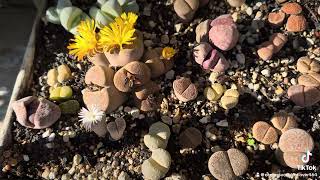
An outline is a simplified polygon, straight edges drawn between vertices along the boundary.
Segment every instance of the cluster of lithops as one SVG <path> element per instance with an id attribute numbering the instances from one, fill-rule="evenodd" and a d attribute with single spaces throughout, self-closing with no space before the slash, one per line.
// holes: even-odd
<path id="1" fill-rule="evenodd" d="M 95 20 L 98 27 L 101 28 L 110 24 L 115 18 L 119 16 L 124 12 L 133 12 L 137 13 L 139 11 L 139 7 L 135 0 L 97 0 L 96 6 L 92 6 L 89 11 L 90 17 L 84 12 L 80 8 L 73 6 L 70 0 L 58 0 L 56 7 L 49 7 L 46 13 L 46 19 L 50 22 L 56 24 L 60 24 L 68 31 L 73 34 L 78 34 L 77 28 L 82 20 L 89 19 L 91 18 Z"/>
<path id="2" fill-rule="evenodd" d="M 280 51 L 287 41 L 287 36 L 284 34 L 280 33 L 276 33 L 271 36 L 270 35 L 269 41 L 264 42 L 260 45 L 258 51 L 257 49 L 257 53 L 261 59 L 266 60 L 270 60 L 274 54 Z"/>
<path id="3" fill-rule="evenodd" d="M 206 6 L 204 5 L 208 4 L 209 0 L 175 0 L 174 3 L 174 9 L 176 13 L 183 21 L 187 22 L 192 20 L 195 14 L 199 7 Z"/>
<path id="4" fill-rule="evenodd" d="M 279 148 L 275 152 L 277 158 L 279 162 L 283 165 L 293 168 L 297 169 L 299 166 L 307 164 L 302 161 L 303 156 L 308 152 L 312 152 L 314 145 L 313 139 L 310 134 L 303 130 L 298 128 L 297 118 L 292 114 L 287 113 L 282 110 L 274 115 L 271 119 L 272 126 L 268 123 L 263 121 L 259 121 L 255 123 L 252 130 L 253 132 L 253 137 L 258 141 L 264 144 L 272 144 L 278 142 L 278 138 L 280 135 L 279 142 Z"/>
<path id="5" fill-rule="evenodd" d="M 319 75 L 320 68 L 320 64 L 315 60 L 313 60 L 307 57 L 302 57 L 298 59 L 297 64 L 297 70 L 302 74 L 298 79 L 298 85 L 294 85 L 290 87 L 289 88 L 287 93 L 290 100 L 291 100 L 297 105 L 302 107 L 306 107 L 311 106 L 319 102 L 320 100 L 320 88 L 319 90 L 320 83 L 320 73 Z"/>
<path id="6" fill-rule="evenodd" d="M 211 156 L 208 162 L 208 167 L 211 174 L 218 180 L 235 179 L 239 176 L 243 175 L 247 170 L 249 165 L 249 160 L 245 154 L 239 150 L 233 148 L 226 151 L 218 151 L 211 155 Z"/>
<path id="7" fill-rule="evenodd" d="M 194 52 L 193 54 L 196 62 L 204 69 L 208 69 L 215 72 L 223 72 L 229 68 L 230 64 L 225 58 L 222 53 L 219 52 L 209 44 L 209 41 L 216 47 L 223 51 L 227 51 L 231 49 L 235 46 L 238 41 L 239 37 L 239 33 L 237 27 L 230 14 L 225 14 L 227 15 L 222 15 L 213 20 L 206 20 L 202 22 L 197 26 L 196 31 L 196 41 L 200 44 L 194 48 Z"/>
<path id="8" fill-rule="evenodd" d="M 161 122 L 156 122 L 150 126 L 148 134 L 144 136 L 144 142 L 147 147 L 152 151 L 152 154 L 150 158 L 144 161 L 141 167 L 141 170 L 144 177 L 146 179 L 158 180 L 165 177 L 166 174 L 169 170 L 171 163 L 171 157 L 169 153 L 165 149 L 167 146 L 167 144 L 171 134 L 170 129 L 167 125 Z"/>
<path id="9" fill-rule="evenodd" d="M 175 96 L 176 96 L 180 101 L 185 102 L 191 101 L 197 98 L 198 92 L 197 87 L 193 84 L 189 78 L 182 77 L 178 79 L 176 79 L 173 83 L 173 88 Z"/>
<path id="10" fill-rule="evenodd" d="M 268 18 L 268 22 L 272 25 L 276 27 L 282 26 L 285 20 L 286 16 L 289 16 L 286 23 L 286 30 L 289 32 L 301 32 L 305 30 L 307 25 L 307 23 L 306 19 L 303 15 L 302 12 L 302 8 L 298 3 L 294 2 L 290 2 L 283 4 L 283 5 L 279 11 L 276 11 L 269 13 Z"/>

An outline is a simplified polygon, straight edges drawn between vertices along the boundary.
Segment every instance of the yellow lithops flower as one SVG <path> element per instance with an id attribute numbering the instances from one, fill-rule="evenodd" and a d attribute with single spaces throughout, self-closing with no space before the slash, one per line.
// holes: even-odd
<path id="1" fill-rule="evenodd" d="M 123 49 L 124 44 L 125 45 L 131 45 L 136 38 L 135 35 L 135 30 L 134 26 L 138 16 L 133 13 L 123 13 L 121 16 L 116 18 L 114 22 L 110 23 L 109 26 L 104 26 L 106 27 L 102 28 L 99 34 L 99 43 L 98 41 L 99 46 L 107 51 L 111 51 L 112 49 L 117 48 Z"/>
<path id="2" fill-rule="evenodd" d="M 171 47 L 165 47 L 164 49 L 163 47 L 162 53 L 162 57 L 166 59 L 170 59 L 171 58 L 175 55 L 176 51 Z"/>
<path id="3" fill-rule="evenodd" d="M 75 38 L 70 40 L 74 43 L 70 43 L 68 47 L 67 47 L 69 50 L 69 54 L 74 55 L 77 59 L 81 61 L 85 56 L 90 55 L 94 55 L 97 51 L 97 43 L 98 45 L 97 35 L 95 31 L 96 29 L 95 21 L 93 20 L 88 19 L 86 20 L 81 22 L 77 29 L 78 34 L 73 37 Z"/>

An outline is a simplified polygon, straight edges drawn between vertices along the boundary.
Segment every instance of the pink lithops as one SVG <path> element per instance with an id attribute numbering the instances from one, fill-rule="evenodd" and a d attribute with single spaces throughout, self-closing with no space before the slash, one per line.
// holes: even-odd
<path id="1" fill-rule="evenodd" d="M 189 21 L 193 19 L 193 17 L 199 6 L 199 0 L 175 0 L 174 3 L 174 9 L 176 13 L 181 19 L 185 21 Z"/>
<path id="2" fill-rule="evenodd" d="M 292 114 L 287 113 L 283 111 L 281 111 L 277 113 L 272 117 L 271 122 L 275 128 L 282 132 L 283 133 L 288 130 L 291 129 L 296 128 L 298 127 L 297 118 Z"/>
<path id="3" fill-rule="evenodd" d="M 178 79 L 173 82 L 173 87 L 174 93 L 179 100 L 185 102 L 187 102 L 193 100 L 197 97 L 198 93 L 197 87 L 193 84 L 189 78 L 181 77 L 183 78 Z"/>
<path id="4" fill-rule="evenodd" d="M 122 118 L 117 118 L 115 121 L 111 122 L 110 121 L 107 125 L 107 129 L 110 134 L 110 135 L 112 139 L 117 141 L 118 140 L 122 138 L 124 131 L 126 127 L 126 121 L 121 117 Z"/>
<path id="5" fill-rule="evenodd" d="M 208 167 L 210 172 L 216 179 L 223 180 L 227 180 L 236 179 L 237 176 L 240 176 L 244 174 L 247 170 L 249 165 L 249 161 L 247 157 L 244 153 L 237 149 L 232 148 L 226 151 L 219 151 L 212 154 L 208 162 Z"/>
<path id="6" fill-rule="evenodd" d="M 113 83 L 114 71 L 112 68 L 103 66 L 92 66 L 87 72 L 85 76 L 85 83 L 88 84 L 92 84 L 97 85 L 102 87 L 109 86 L 113 86 Z"/>
<path id="7" fill-rule="evenodd" d="M 217 47 L 222 50 L 226 51 L 231 49 L 237 44 L 239 37 L 239 32 L 236 25 L 233 21 L 231 15 L 221 15 L 215 19 L 211 22 L 211 26 L 212 26 L 209 32 L 209 40 Z"/>
<path id="8" fill-rule="evenodd" d="M 297 69 L 300 73 L 304 74 L 311 73 L 319 73 L 320 71 L 320 64 L 315 60 L 313 60 L 305 56 L 304 57 L 300 57 L 297 62 Z"/>
<path id="9" fill-rule="evenodd" d="M 227 69 L 228 69 L 230 64 L 229 63 L 224 57 L 223 55 L 216 50 L 211 47 L 208 43 L 201 43 L 201 44 L 194 48 L 194 55 L 195 61 L 203 67 L 203 69 L 210 69 L 211 71 L 218 72 L 223 72 Z"/>
<path id="10" fill-rule="evenodd" d="M 97 66 L 102 66 L 107 67 L 109 66 L 109 62 L 106 57 L 105 54 L 101 53 L 97 53 L 93 56 L 88 56 L 88 60 L 92 63 Z"/>
<path id="11" fill-rule="evenodd" d="M 278 135 L 276 129 L 272 127 L 272 126 L 267 123 L 263 121 L 259 121 L 255 123 L 252 129 L 253 135 L 254 138 L 258 141 L 263 143 L 264 144 L 271 144 L 275 143 L 278 139 Z"/>
<path id="12" fill-rule="evenodd" d="M 61 114 L 60 107 L 55 104 L 47 100 L 42 98 L 38 99 L 38 98 L 31 96 L 29 96 L 24 98 L 17 101 L 13 102 L 12 107 L 16 115 L 17 119 L 18 122 L 22 125 L 29 128 L 37 129 L 41 129 L 49 127 L 53 124 L 60 118 Z"/>
<path id="13" fill-rule="evenodd" d="M 274 46 L 271 42 L 267 41 L 268 42 L 265 42 L 261 44 L 259 50 L 258 48 L 257 53 L 261 59 L 266 60 L 270 60 L 272 58 L 275 47 Z"/>
<path id="14" fill-rule="evenodd" d="M 208 35 L 209 29 L 210 31 L 210 26 L 211 20 L 207 19 L 209 20 L 206 20 L 200 23 L 196 28 L 196 40 L 198 43 L 203 42 L 208 42 L 209 38 Z"/>
<path id="15" fill-rule="evenodd" d="M 309 133 L 302 129 L 295 128 L 287 131 L 282 134 L 279 141 L 279 147 L 282 152 L 283 152 L 283 159 L 286 165 L 292 168 L 293 168 L 297 169 L 298 167 L 306 164 L 306 160 L 305 162 L 303 161 L 306 156 L 306 153 L 312 151 L 314 147 L 314 142 L 312 137 Z"/>
<path id="16" fill-rule="evenodd" d="M 285 19 L 285 13 L 284 13 L 280 11 L 278 12 L 272 12 L 268 14 L 268 21 L 271 25 L 276 26 L 282 26 Z"/>
<path id="17" fill-rule="evenodd" d="M 289 99 L 293 101 L 296 105 L 303 107 L 306 107 L 311 106 L 319 102 L 320 100 L 320 91 L 317 87 L 311 86 L 295 85 L 290 87 L 289 88 L 287 93 L 289 98 Z"/>

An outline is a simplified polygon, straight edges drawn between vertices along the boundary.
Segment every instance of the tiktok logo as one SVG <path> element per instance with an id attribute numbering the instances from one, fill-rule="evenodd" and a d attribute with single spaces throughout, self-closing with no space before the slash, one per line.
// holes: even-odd
<path id="1" fill-rule="evenodd" d="M 312 153 L 308 150 L 307 150 L 306 154 L 302 155 L 301 159 L 303 161 L 301 162 L 308 163 L 310 159 L 310 156 L 312 156 Z"/>

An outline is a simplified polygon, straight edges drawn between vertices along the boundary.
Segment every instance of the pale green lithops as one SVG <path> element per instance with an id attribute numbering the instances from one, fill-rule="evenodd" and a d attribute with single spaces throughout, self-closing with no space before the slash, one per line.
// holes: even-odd
<path id="1" fill-rule="evenodd" d="M 143 162 L 142 167 L 141 165 L 141 170 L 144 177 L 144 179 L 153 180 L 158 180 L 162 178 L 164 178 L 170 167 L 171 163 L 171 157 L 169 153 L 165 150 L 160 148 L 153 151 L 151 157 Z"/>
<path id="2" fill-rule="evenodd" d="M 58 101 L 62 100 L 66 100 L 71 98 L 73 94 L 73 92 L 70 86 L 63 86 L 61 87 L 51 88 L 50 93 L 50 100 Z"/>
<path id="3" fill-rule="evenodd" d="M 160 148 L 165 149 L 166 147 L 171 134 L 170 129 L 167 125 L 159 121 L 151 125 L 149 129 L 149 133 L 148 134 L 144 136 L 144 142 L 147 147 L 152 151 L 158 148 Z"/>
<path id="4" fill-rule="evenodd" d="M 216 101 L 220 99 L 220 98 L 223 94 L 225 90 L 225 87 L 218 83 L 215 83 L 210 86 L 206 88 L 205 87 L 204 93 L 205 97 L 209 100 L 212 101 Z"/>
<path id="5" fill-rule="evenodd" d="M 238 103 L 239 97 L 240 96 L 238 91 L 235 89 L 229 89 L 227 90 L 226 90 L 224 94 L 221 98 L 220 102 L 220 106 L 224 108 L 225 109 L 231 109 L 235 107 Z"/>

